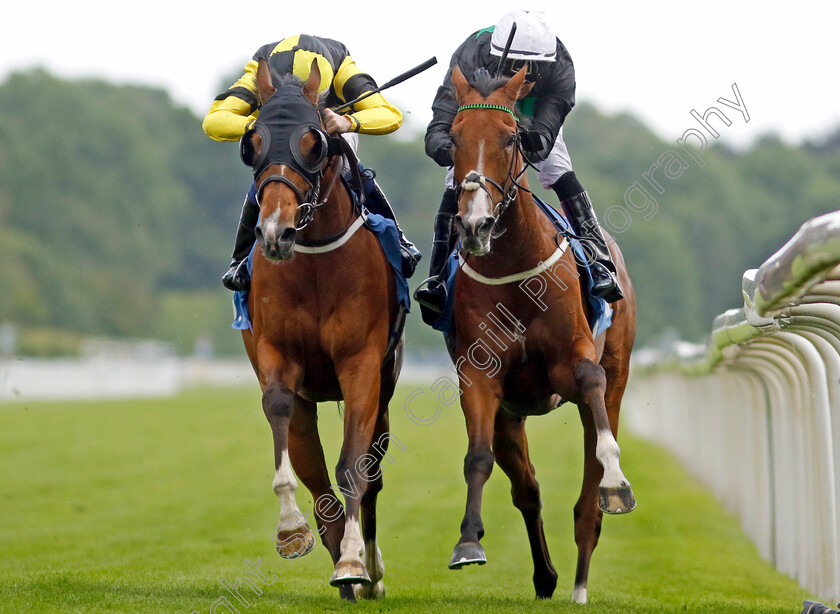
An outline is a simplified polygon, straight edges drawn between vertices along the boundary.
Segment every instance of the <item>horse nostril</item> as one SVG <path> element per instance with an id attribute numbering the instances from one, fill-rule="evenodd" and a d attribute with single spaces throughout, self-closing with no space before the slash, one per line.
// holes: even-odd
<path id="1" fill-rule="evenodd" d="M 495 217 L 491 216 L 484 219 L 479 226 L 476 233 L 487 233 L 491 232 L 493 227 L 495 223 Z"/>
<path id="2" fill-rule="evenodd" d="M 456 231 L 462 231 L 462 232 L 466 230 L 466 228 L 463 222 L 461 215 L 457 214 L 456 214 L 454 218 L 454 224 Z"/>
<path id="3" fill-rule="evenodd" d="M 280 242 L 287 243 L 294 241 L 296 233 L 296 229 L 293 227 L 288 227 L 282 231 L 280 238 Z"/>
<path id="4" fill-rule="evenodd" d="M 261 227 L 259 225 L 255 227 L 255 237 L 257 241 L 262 242 L 264 238 L 263 232 Z"/>

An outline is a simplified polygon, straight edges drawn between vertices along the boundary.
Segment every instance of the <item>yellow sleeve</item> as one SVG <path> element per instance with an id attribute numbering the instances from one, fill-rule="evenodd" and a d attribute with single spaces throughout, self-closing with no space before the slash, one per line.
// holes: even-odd
<path id="1" fill-rule="evenodd" d="M 401 111 L 390 103 L 380 94 L 376 93 L 354 105 L 357 110 L 349 116 L 354 125 L 353 131 L 363 134 L 382 135 L 394 132 L 401 126 L 403 117 Z"/>
<path id="2" fill-rule="evenodd" d="M 249 124 L 255 120 L 258 114 L 257 103 L 257 83 L 256 79 L 257 61 L 252 61 L 246 64 L 244 74 L 223 94 L 213 102 L 202 123 L 205 133 L 212 139 L 218 141 L 236 141 L 241 138 Z"/>
<path id="3" fill-rule="evenodd" d="M 395 131 L 401 126 L 403 117 L 402 113 L 398 108 L 387 101 L 379 92 L 353 105 L 357 111 L 347 115 L 353 125 L 351 130 L 358 133 L 376 135 L 388 134 Z M 350 56 L 347 56 L 336 72 L 334 82 L 336 94 L 343 100 L 355 98 L 348 91 L 345 96 L 344 87 L 354 76 L 365 75 L 357 68 L 355 63 Z M 360 92 L 365 93 L 370 89 Z"/>

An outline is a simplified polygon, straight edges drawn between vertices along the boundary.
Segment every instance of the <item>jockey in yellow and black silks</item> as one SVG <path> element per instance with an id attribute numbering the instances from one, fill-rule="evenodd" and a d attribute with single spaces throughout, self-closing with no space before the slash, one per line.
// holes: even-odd
<path id="1" fill-rule="evenodd" d="M 376 89 L 377 85 L 370 75 L 359 70 L 345 45 L 336 40 L 299 34 L 260 47 L 244 68 L 244 73 L 234 84 L 214 100 L 203 121 L 203 129 L 210 138 L 219 141 L 238 141 L 258 116 L 260 108 L 257 83 L 257 68 L 261 60 L 266 61 L 273 74 L 294 75 L 306 82 L 313 61 L 317 61 L 321 77 L 320 92 L 325 98 L 325 107 L 336 106 Z M 402 113 L 378 92 L 354 104 L 350 113 L 341 116 L 327 108 L 322 111 L 327 133 L 340 134 L 356 149 L 358 141 L 356 134 L 384 135 L 396 131 L 402 125 Z M 231 290 L 247 290 L 250 284 L 247 268 L 244 263 L 255 241 L 254 230 L 260 213 L 251 188 L 243 205 L 230 267 L 221 280 Z M 397 222 L 390 205 L 370 173 L 363 175 L 367 206 L 373 211 Z M 403 272 L 409 277 L 420 258 L 420 253 L 397 226 L 403 255 Z"/>

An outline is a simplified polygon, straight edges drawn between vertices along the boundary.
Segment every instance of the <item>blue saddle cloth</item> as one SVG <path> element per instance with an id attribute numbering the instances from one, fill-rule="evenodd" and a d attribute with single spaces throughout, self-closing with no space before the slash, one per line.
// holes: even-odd
<path id="1" fill-rule="evenodd" d="M 393 271 L 397 287 L 397 300 L 406 313 L 410 311 L 410 296 L 408 283 L 402 272 L 400 244 L 395 222 L 381 215 L 372 213 L 366 213 L 367 218 L 364 226 L 376 235 Z M 235 291 L 233 299 L 235 317 L 231 327 L 238 330 L 249 330 L 253 328 L 250 318 L 248 307 L 248 291 Z M 250 274 L 252 271 L 252 262 L 255 245 L 248 258 L 247 265 Z"/>
<path id="2" fill-rule="evenodd" d="M 533 195 L 535 202 L 557 229 L 561 233 L 567 238 L 573 250 L 578 267 L 584 277 L 586 290 L 584 300 L 588 301 L 591 311 L 589 315 L 589 323 L 595 338 L 610 326 L 612 321 L 612 309 L 604 299 L 593 296 L 590 290 L 593 284 L 591 272 L 587 263 L 588 259 L 578 239 L 574 238 L 571 227 L 566 219 L 550 205 Z M 444 268 L 447 288 L 447 299 L 444 310 L 432 326 L 436 330 L 441 331 L 450 347 L 453 336 L 454 281 L 456 272 L 459 267 L 458 251 L 457 247 L 450 256 Z"/>

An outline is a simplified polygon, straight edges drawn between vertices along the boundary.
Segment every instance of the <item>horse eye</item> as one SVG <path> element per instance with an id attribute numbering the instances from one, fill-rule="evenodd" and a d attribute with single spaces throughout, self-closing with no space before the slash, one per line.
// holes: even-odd
<path id="1" fill-rule="evenodd" d="M 507 149 L 511 149 L 514 145 L 516 142 L 516 135 L 514 134 L 509 137 L 509 138 L 505 146 Z"/>
<path id="2" fill-rule="evenodd" d="M 326 153 L 324 150 L 322 140 L 314 133 L 310 132 L 303 135 L 300 140 L 299 145 L 299 149 L 305 160 L 309 165 L 316 166 L 324 159 Z"/>

